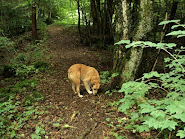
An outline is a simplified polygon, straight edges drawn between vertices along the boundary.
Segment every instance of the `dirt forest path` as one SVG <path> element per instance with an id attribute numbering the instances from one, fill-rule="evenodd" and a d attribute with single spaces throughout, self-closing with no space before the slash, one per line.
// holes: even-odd
<path id="1" fill-rule="evenodd" d="M 71 86 L 67 78 L 67 71 L 69 67 L 73 64 L 78 63 L 82 63 L 91 66 L 95 67 L 98 71 L 111 70 L 112 66 L 112 57 L 110 53 L 102 50 L 91 49 L 81 44 L 76 30 L 71 28 L 72 29 L 64 29 L 60 27 L 56 26 L 52 26 L 48 28 L 50 37 L 46 44 L 47 49 L 50 56 L 49 62 L 52 66 L 51 73 L 42 76 L 40 80 L 40 85 L 39 87 L 45 98 L 41 105 L 46 107 L 49 112 L 47 116 L 43 117 L 43 121 L 46 123 L 45 130 L 49 138 L 56 139 L 95 139 L 114 138 L 108 134 L 110 130 L 106 123 L 106 119 L 109 115 L 106 109 L 105 104 L 111 98 L 104 94 L 104 92 L 100 90 L 99 96 L 90 95 L 86 93 L 83 86 L 81 88 L 81 92 L 84 96 L 83 98 L 79 98 L 77 95 L 72 92 Z M 60 123 L 60 126 L 52 126 L 56 123 Z"/>

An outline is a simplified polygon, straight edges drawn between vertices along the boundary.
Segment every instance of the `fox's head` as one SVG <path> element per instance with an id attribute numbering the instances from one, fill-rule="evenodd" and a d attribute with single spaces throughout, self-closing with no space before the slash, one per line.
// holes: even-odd
<path id="1" fill-rule="evenodd" d="M 96 95 L 98 91 L 98 90 L 100 87 L 101 83 L 99 82 L 94 82 L 96 83 L 92 83 L 91 88 L 93 92 L 94 95 Z"/>

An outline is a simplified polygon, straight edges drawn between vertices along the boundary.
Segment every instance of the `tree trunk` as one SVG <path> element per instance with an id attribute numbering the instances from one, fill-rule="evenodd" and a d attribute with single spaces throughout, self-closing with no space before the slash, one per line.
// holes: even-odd
<path id="1" fill-rule="evenodd" d="M 91 0 L 91 17 L 93 20 L 93 30 L 94 32 L 95 30 L 95 34 L 99 34 L 97 33 L 96 32 L 99 32 L 98 23 L 97 10 L 97 9 L 95 0 Z"/>
<path id="2" fill-rule="evenodd" d="M 139 8 L 136 10 L 134 9 L 135 12 L 139 12 L 134 14 L 137 15 L 138 21 L 138 23 L 136 24 L 132 22 L 137 22 L 135 21 L 130 19 L 131 15 L 130 16 L 131 4 L 127 1 L 129 0 L 122 0 L 123 20 L 123 40 L 127 40 L 130 38 L 132 38 L 134 42 L 135 41 L 143 40 L 145 35 L 152 29 L 151 27 L 152 21 L 151 16 L 152 18 L 152 0 L 144 0 L 140 1 L 139 6 L 134 6 L 137 7 Z M 116 66 L 120 66 L 119 67 L 118 73 L 119 71 L 121 75 L 121 79 L 120 83 L 122 84 L 124 82 L 130 81 L 135 79 L 137 71 L 141 62 L 143 53 L 143 49 L 141 48 L 132 48 L 126 51 L 125 54 L 124 53 L 122 50 L 126 50 L 123 48 L 121 48 L 125 46 L 118 46 L 117 54 L 122 54 L 120 55 L 119 56 L 119 60 L 121 57 L 121 62 L 117 63 L 116 61 Z M 135 25 L 133 27 L 129 26 L 131 25 Z M 138 4 L 136 3 L 132 3 L 132 5 L 134 4 Z M 132 34 L 131 36 L 129 35 Z"/>
<path id="3" fill-rule="evenodd" d="M 36 5 L 34 2 L 32 5 L 32 39 L 34 42 L 37 38 L 37 28 L 36 15 Z"/>
<path id="4" fill-rule="evenodd" d="M 81 36 L 80 20 L 81 20 L 81 16 L 80 16 L 80 4 L 79 4 L 79 0 L 77 0 L 77 6 L 78 6 L 78 31 L 80 36 Z M 80 38 L 81 38 L 81 37 Z"/>
<path id="5" fill-rule="evenodd" d="M 104 19 L 103 34 L 104 39 L 103 41 L 105 42 L 102 42 L 106 45 L 114 44 L 113 30 L 112 23 L 112 16 L 114 12 L 113 4 L 113 0 L 105 0 L 104 3 Z"/>
<path id="6" fill-rule="evenodd" d="M 120 35 L 116 36 L 116 41 L 123 40 L 129 40 L 129 23 L 131 22 L 130 19 L 130 13 L 129 2 L 128 4 L 127 0 L 122 0 L 122 4 L 121 2 L 116 9 L 116 13 L 120 15 L 116 18 L 116 33 L 114 34 L 118 34 Z M 126 50 L 124 46 L 120 45 L 118 45 L 114 50 L 114 58 L 113 71 L 121 73 L 122 72 L 125 61 L 127 59 L 130 57 L 130 49 L 127 54 L 128 55 L 125 55 L 127 50 Z"/>
<path id="7" fill-rule="evenodd" d="M 177 10 L 178 2 L 177 1 L 173 1 L 173 2 L 170 15 L 169 20 L 171 20 L 175 19 L 175 15 Z M 171 27 L 175 24 L 173 23 L 169 23 L 166 27 L 166 33 L 165 34 L 169 33 L 170 31 L 171 33 Z M 166 37 L 165 35 L 164 39 L 167 40 L 165 39 L 169 39 L 172 37 Z"/>

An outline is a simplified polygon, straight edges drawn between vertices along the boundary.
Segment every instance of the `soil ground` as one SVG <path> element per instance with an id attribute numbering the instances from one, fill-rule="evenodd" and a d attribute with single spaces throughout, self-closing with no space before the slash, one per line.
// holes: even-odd
<path id="1" fill-rule="evenodd" d="M 114 139 L 114 137 L 109 134 L 110 130 L 110 126 L 107 126 L 106 118 L 110 117 L 110 110 L 107 109 L 107 102 L 112 101 L 120 96 L 119 95 L 111 96 L 106 95 L 104 91 L 100 90 L 97 96 L 89 95 L 85 90 L 83 84 L 81 88 L 81 94 L 85 96 L 82 99 L 72 92 L 71 85 L 67 78 L 67 71 L 70 66 L 77 63 L 82 63 L 91 66 L 95 67 L 99 72 L 112 69 L 112 55 L 110 52 L 103 50 L 99 50 L 90 48 L 81 44 L 78 36 L 78 32 L 72 28 L 67 30 L 63 28 L 56 26 L 52 26 L 48 28 L 50 37 L 46 43 L 45 46 L 50 56 L 49 62 L 52 66 L 51 73 L 42 75 L 40 78 L 40 84 L 38 88 L 45 98 L 41 105 L 46 107 L 50 114 L 42 117 L 43 123 L 51 123 L 45 125 L 45 130 L 49 138 L 58 139 L 106 139 Z M 58 123 L 60 120 L 60 126 L 58 127 L 53 126 L 53 123 Z M 102 88 L 106 88 L 103 85 Z"/>

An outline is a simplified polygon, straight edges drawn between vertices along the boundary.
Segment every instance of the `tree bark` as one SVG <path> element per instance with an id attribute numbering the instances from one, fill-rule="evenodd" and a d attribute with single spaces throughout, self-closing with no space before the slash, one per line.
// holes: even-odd
<path id="1" fill-rule="evenodd" d="M 116 36 L 116 41 L 123 40 L 129 40 L 129 23 L 131 23 L 130 18 L 130 13 L 129 2 L 128 4 L 127 0 L 122 0 L 122 3 L 119 4 L 116 10 L 116 13 L 120 15 L 116 18 L 116 33 L 114 34 L 118 34 L 120 35 Z M 120 45 L 118 45 L 114 50 L 114 60 L 113 71 L 121 73 L 123 69 L 126 58 L 127 60 L 130 56 L 130 52 L 129 50 L 126 55 L 126 51 L 127 51 L 124 46 Z"/>
<path id="2" fill-rule="evenodd" d="M 139 5 L 140 6 L 134 6 L 139 8 L 136 10 L 134 9 L 135 12 L 139 12 L 138 13 L 134 13 L 138 16 L 138 24 L 132 23 L 136 21 L 134 21 L 129 18 L 131 17 L 130 12 L 131 6 L 130 1 L 126 0 L 122 0 L 123 20 L 123 40 L 127 40 L 131 38 L 133 38 L 133 41 L 136 41 L 143 40 L 144 36 L 153 28 L 151 27 L 152 21 L 152 13 L 153 9 L 152 4 L 152 0 L 143 0 L 138 3 Z M 122 50 L 126 51 L 125 50 L 124 48 L 121 48 L 125 46 L 118 46 L 117 54 L 122 54 L 120 55 L 119 56 L 119 60 L 121 57 L 121 62 L 117 63 L 117 66 L 119 66 L 119 70 L 121 78 L 120 85 L 125 82 L 134 80 L 136 76 L 137 71 L 141 62 L 143 53 L 143 49 L 141 48 L 132 48 L 128 50 L 124 53 Z M 131 25 L 135 25 L 133 27 L 129 26 Z M 136 4 L 138 4 L 137 3 L 133 3 Z M 132 34 L 131 36 L 129 35 Z"/>
<path id="3" fill-rule="evenodd" d="M 112 16 L 114 12 L 113 4 L 113 0 L 105 0 L 104 3 L 104 23 L 103 30 L 104 42 L 102 42 L 106 45 L 114 44 L 113 30 L 112 23 Z"/>
<path id="4" fill-rule="evenodd" d="M 32 5 L 32 39 L 34 42 L 37 38 L 37 27 L 36 14 L 36 5 L 34 2 Z"/>

